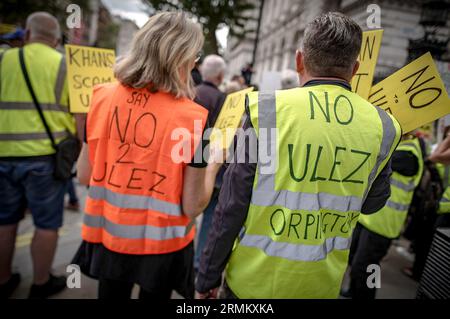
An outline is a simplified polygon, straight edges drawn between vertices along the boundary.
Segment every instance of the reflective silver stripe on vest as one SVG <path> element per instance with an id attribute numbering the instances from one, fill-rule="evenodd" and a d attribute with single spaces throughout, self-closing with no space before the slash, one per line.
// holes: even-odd
<path id="1" fill-rule="evenodd" d="M 269 236 L 255 235 L 248 235 L 246 234 L 241 241 L 239 245 L 261 249 L 267 255 L 273 257 L 279 257 L 294 261 L 304 261 L 311 262 L 320 261 L 326 259 L 327 255 L 334 250 L 349 250 L 351 243 L 351 237 L 348 238 L 338 237 L 327 238 L 323 244 L 319 245 L 313 245 L 295 244 L 284 242 L 279 242 L 273 241 Z"/>
<path id="2" fill-rule="evenodd" d="M 376 162 L 369 176 L 368 185 L 365 191 L 363 199 L 365 200 L 371 187 L 373 182 L 377 176 L 377 173 L 383 161 L 388 157 L 396 137 L 396 130 L 392 120 L 386 112 L 382 110 L 378 107 L 375 107 L 378 112 L 380 118 L 382 123 L 383 133 L 380 149 L 380 151 L 377 157 Z"/>
<path id="3" fill-rule="evenodd" d="M 36 140 L 49 139 L 49 138 L 46 132 L 32 133 L 27 133 L 0 133 L 0 141 L 17 141 Z M 52 132 L 55 139 L 62 138 L 69 136 L 69 133 L 66 131 L 61 131 L 59 132 Z"/>
<path id="4" fill-rule="evenodd" d="M 265 129 L 267 142 L 264 145 L 268 148 L 262 152 L 274 149 L 272 148 L 274 143 L 276 147 L 277 139 L 277 133 L 274 137 L 274 141 L 272 138 L 271 129 L 277 128 L 276 121 L 276 98 L 275 93 L 259 93 L 258 98 L 258 123 L 259 129 Z M 261 169 L 268 166 L 271 164 L 277 166 L 277 154 L 275 150 L 275 153 L 265 154 L 270 158 L 270 162 L 266 163 L 260 163 L 260 156 L 258 156 L 258 189 L 274 192 L 275 186 L 275 171 L 270 174 L 264 174 Z M 259 143 L 258 147 L 262 147 L 264 144 Z M 259 134 L 257 139 L 261 139 L 261 134 Z"/>
<path id="5" fill-rule="evenodd" d="M 391 209 L 397 210 L 403 212 L 409 211 L 408 210 L 411 204 L 402 204 L 388 200 L 386 204 L 386 207 L 393 208 Z"/>
<path id="6" fill-rule="evenodd" d="M 413 191 L 416 187 L 416 186 L 414 182 L 415 181 L 411 181 L 407 184 L 404 183 L 393 178 L 392 177 L 390 182 L 392 186 L 393 185 L 407 192 Z"/>
<path id="7" fill-rule="evenodd" d="M 254 205 L 267 207 L 268 206 L 281 206 L 293 210 L 316 211 L 323 209 L 328 209 L 343 212 L 356 211 L 360 211 L 362 206 L 362 199 L 355 196 L 341 196 L 325 193 L 309 193 L 293 192 L 288 190 L 274 191 L 270 191 L 255 189 L 252 196 L 252 204 Z"/>
<path id="8" fill-rule="evenodd" d="M 122 225 L 114 223 L 102 216 L 94 216 L 86 214 L 84 216 L 84 224 L 87 226 L 97 228 L 101 228 L 105 230 L 114 237 L 129 239 L 141 239 L 164 240 L 168 240 L 176 238 L 181 238 L 186 236 L 186 227 L 182 226 L 158 227 L 150 225 Z"/>
<path id="9" fill-rule="evenodd" d="M 9 102 L 1 101 L 0 104 L 0 109 L 7 110 L 36 110 L 36 108 L 33 102 Z M 68 113 L 69 109 L 66 107 L 51 103 L 40 103 L 40 105 L 43 111 L 58 111 Z"/>
<path id="10" fill-rule="evenodd" d="M 104 200 L 114 206 L 126 209 L 131 209 L 152 210 L 161 212 L 169 215 L 176 216 L 181 216 L 182 213 L 180 205 L 153 198 L 148 196 L 138 195 L 133 195 L 116 193 L 103 187 L 91 186 L 89 189 L 88 195 L 91 199 L 98 200 Z"/>
<path id="11" fill-rule="evenodd" d="M 63 89 L 66 76 L 66 64 L 64 56 L 61 59 L 60 64 L 58 69 L 57 78 L 55 84 L 54 90 L 55 98 L 55 103 L 59 105 L 61 98 Z"/>
<path id="12" fill-rule="evenodd" d="M 409 142 L 405 143 L 403 143 L 399 146 L 408 146 L 412 147 L 417 151 L 419 152 L 419 149 L 418 149 L 416 144 Z"/>
<path id="13" fill-rule="evenodd" d="M 445 197 L 441 197 L 443 198 L 439 201 L 442 203 L 449 203 L 450 201 L 450 199 L 449 199 Z"/>
<path id="14" fill-rule="evenodd" d="M 294 192 L 287 190 L 275 190 L 275 174 L 263 174 L 260 169 L 268 164 L 258 163 L 258 181 L 256 187 L 253 191 L 251 203 L 258 206 L 281 206 L 293 210 L 317 211 L 321 208 L 331 209 L 342 212 L 355 211 L 360 211 L 363 203 L 362 198 L 354 196 L 342 196 L 325 193 L 313 194 L 308 193 Z M 276 99 L 275 94 L 260 93 L 258 105 L 258 127 L 267 129 L 276 128 Z M 277 142 L 276 139 L 272 141 L 273 136 L 267 133 L 268 143 L 268 149 L 274 149 L 270 145 Z M 269 154 L 272 163 L 276 163 L 277 154 Z"/>

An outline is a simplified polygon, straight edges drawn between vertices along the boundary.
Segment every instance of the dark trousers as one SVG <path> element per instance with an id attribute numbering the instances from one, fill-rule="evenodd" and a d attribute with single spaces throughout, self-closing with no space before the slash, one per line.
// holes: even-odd
<path id="1" fill-rule="evenodd" d="M 218 202 L 218 194 L 214 194 L 212 197 L 210 202 L 204 212 L 202 217 L 202 221 L 198 238 L 197 246 L 195 251 L 194 264 L 195 269 L 198 270 L 200 266 L 200 260 L 203 250 L 206 245 L 208 238 L 208 234 L 211 227 L 214 214 L 215 208 Z"/>
<path id="2" fill-rule="evenodd" d="M 98 294 L 98 299 L 110 299 L 123 300 L 130 299 L 132 291 L 134 284 L 132 283 L 119 281 L 115 280 L 105 279 L 99 279 Z M 164 291 L 152 292 L 148 292 L 140 288 L 139 299 L 144 300 L 167 300 L 171 298 L 172 289 L 168 289 Z"/>
<path id="3" fill-rule="evenodd" d="M 222 286 L 222 290 L 220 295 L 219 298 L 219 299 L 223 299 L 234 300 L 239 299 L 233 292 L 229 287 L 226 281 L 227 280 L 225 280 Z"/>
<path id="4" fill-rule="evenodd" d="M 369 288 L 367 284 L 368 276 L 372 274 L 367 272 L 368 266 L 374 264 L 379 265 L 382 259 L 387 253 L 392 240 L 370 231 L 358 223 L 354 231 L 350 250 L 349 263 L 351 267 L 350 277 L 351 281 L 350 285 L 350 289 L 353 299 L 375 299 L 376 292 L 376 288 Z"/>
<path id="5" fill-rule="evenodd" d="M 69 203 L 72 204 L 76 204 L 80 201 L 79 200 L 77 196 L 72 177 L 67 182 L 66 186 L 66 190 L 69 196 Z"/>

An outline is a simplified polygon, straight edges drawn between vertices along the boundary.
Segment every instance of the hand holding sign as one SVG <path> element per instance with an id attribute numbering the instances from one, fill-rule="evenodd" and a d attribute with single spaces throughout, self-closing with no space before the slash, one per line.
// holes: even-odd
<path id="1" fill-rule="evenodd" d="M 450 101 L 443 83 L 432 58 L 430 53 L 427 53 L 393 74 L 381 82 L 372 87 L 369 100 L 373 105 L 378 106 L 390 113 L 398 120 L 404 133 L 410 132 L 445 115 L 450 113 Z"/>
<path id="2" fill-rule="evenodd" d="M 249 88 L 228 95 L 222 107 L 218 117 L 214 126 L 215 129 L 212 133 L 210 139 L 211 144 L 216 144 L 221 145 L 222 148 L 227 149 L 231 144 L 233 140 L 235 134 L 245 110 L 245 100 L 246 94 L 251 92 L 254 88 Z"/>
<path id="3" fill-rule="evenodd" d="M 66 60 L 69 90 L 70 104 L 70 111 L 73 113 L 87 113 L 89 109 L 93 87 L 98 84 L 107 83 L 114 81 L 113 69 L 112 68 L 115 61 L 115 54 L 113 50 L 103 49 L 72 45 L 66 45 Z"/>

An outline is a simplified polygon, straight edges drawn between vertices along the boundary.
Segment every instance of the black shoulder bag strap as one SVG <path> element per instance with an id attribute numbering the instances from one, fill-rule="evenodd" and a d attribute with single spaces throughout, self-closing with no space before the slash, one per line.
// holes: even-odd
<path id="1" fill-rule="evenodd" d="M 1 51 L 3 52 L 0 52 L 0 97 L 1 95 L 1 75 L 2 61 L 5 51 Z"/>
<path id="2" fill-rule="evenodd" d="M 25 63 L 24 58 L 23 48 L 19 48 L 19 59 L 23 75 L 29 91 L 32 98 L 35 106 L 38 112 L 47 134 L 51 142 L 52 146 L 55 150 L 57 150 L 57 146 L 54 139 L 53 135 L 46 121 L 41 107 L 37 99 L 31 84 L 26 67 Z"/>

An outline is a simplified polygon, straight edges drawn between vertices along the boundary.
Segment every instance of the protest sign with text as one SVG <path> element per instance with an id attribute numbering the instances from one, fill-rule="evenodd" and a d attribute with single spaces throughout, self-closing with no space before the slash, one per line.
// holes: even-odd
<path id="1" fill-rule="evenodd" d="M 358 70 L 352 80 L 351 84 L 353 92 L 358 94 L 365 99 L 368 99 L 374 76 L 378 57 L 381 45 L 382 38 L 383 34 L 383 30 L 372 30 L 363 32 L 362 44 L 358 60 L 360 64 Z"/>
<path id="2" fill-rule="evenodd" d="M 239 126 L 245 110 L 245 104 L 246 94 L 252 92 L 254 88 L 248 88 L 228 95 L 222 107 L 214 126 L 215 130 L 211 134 L 210 140 L 212 144 L 222 145 L 222 148 L 226 149 L 231 145 L 236 131 Z"/>
<path id="3" fill-rule="evenodd" d="M 376 106 L 378 106 L 390 113 L 398 120 L 404 133 L 410 132 L 422 126 L 446 115 L 450 113 L 450 101 L 442 80 L 430 53 L 426 53 L 379 83 L 372 87 L 369 101 Z"/>
<path id="4" fill-rule="evenodd" d="M 113 50 L 73 45 L 66 45 L 66 58 L 70 103 L 70 111 L 73 113 L 88 113 L 93 89 L 96 84 L 108 83 L 114 81 L 113 68 L 115 61 L 115 54 Z"/>

